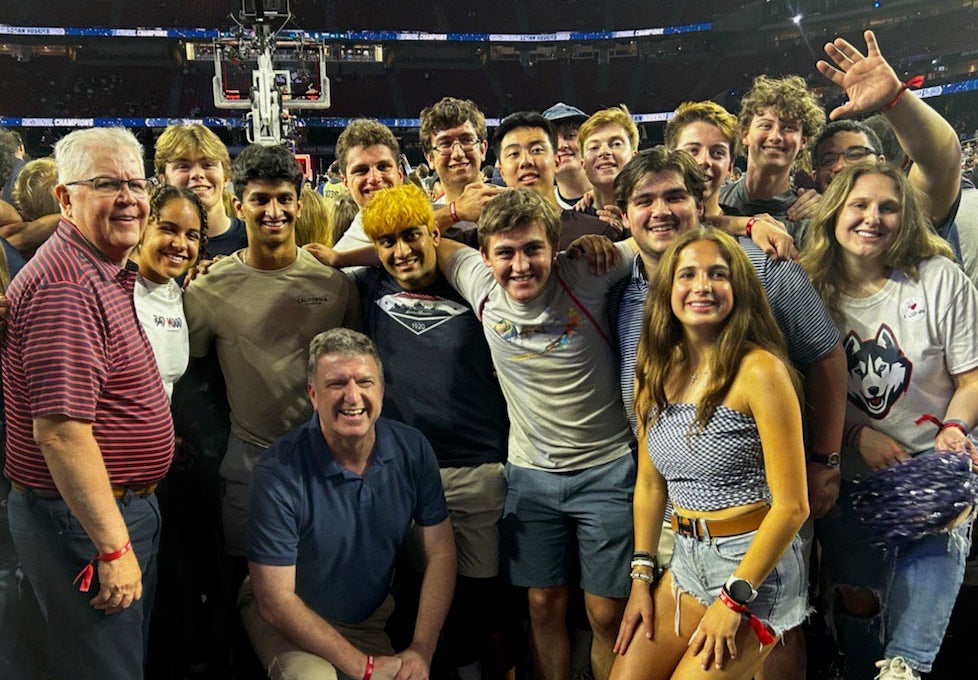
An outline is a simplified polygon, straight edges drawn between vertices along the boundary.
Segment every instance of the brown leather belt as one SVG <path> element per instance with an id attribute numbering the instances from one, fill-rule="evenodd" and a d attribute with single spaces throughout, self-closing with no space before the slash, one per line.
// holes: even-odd
<path id="1" fill-rule="evenodd" d="M 707 540 L 713 538 L 734 536 L 754 531 L 758 528 L 770 509 L 769 504 L 735 517 L 724 519 L 689 518 L 673 513 L 671 519 L 671 524 L 673 532 L 699 540 Z"/>
<path id="2" fill-rule="evenodd" d="M 159 483 L 157 482 L 140 485 L 112 485 L 112 491 L 115 498 L 120 499 L 128 495 L 134 496 L 140 498 L 144 498 L 154 493 Z M 23 493 L 30 493 L 38 497 L 45 498 L 62 498 L 60 492 L 56 489 L 46 489 L 30 487 L 24 485 L 18 482 L 11 481 L 11 487 L 16 491 Z"/>

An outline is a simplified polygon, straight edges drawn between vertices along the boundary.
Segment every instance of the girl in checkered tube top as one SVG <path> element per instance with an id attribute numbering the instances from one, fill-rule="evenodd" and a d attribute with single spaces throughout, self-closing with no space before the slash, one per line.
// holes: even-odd
<path id="1" fill-rule="evenodd" d="M 732 238 L 714 229 L 702 228 L 678 236 L 661 257 L 649 288 L 636 364 L 636 408 L 640 447 L 634 505 L 635 554 L 631 566 L 632 588 L 616 643 L 611 680 L 691 678 L 708 669 L 723 669 L 725 677 L 750 680 L 783 633 L 801 624 L 809 610 L 799 530 L 808 512 L 798 381 L 787 361 L 784 343 L 758 280 L 746 256 Z M 672 502 L 675 545 L 669 567 L 661 574 L 655 559 L 668 498 Z"/>

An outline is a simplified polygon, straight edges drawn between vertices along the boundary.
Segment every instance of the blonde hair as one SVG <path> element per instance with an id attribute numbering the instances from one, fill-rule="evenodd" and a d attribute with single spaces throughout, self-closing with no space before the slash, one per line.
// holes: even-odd
<path id="1" fill-rule="evenodd" d="M 166 163 L 179 159 L 199 156 L 219 162 L 223 169 L 225 180 L 230 178 L 231 164 L 229 153 L 226 146 L 214 132 L 199 123 L 168 126 L 158 138 L 155 145 L 154 170 L 160 179 L 164 179 Z"/>
<path id="2" fill-rule="evenodd" d="M 932 230 L 930 220 L 921 205 L 917 190 L 898 166 L 886 161 L 873 162 L 862 162 L 849 165 L 832 179 L 811 220 L 805 245 L 799 262 L 808 274 L 827 307 L 834 312 L 838 312 L 841 293 L 840 284 L 846 280 L 842 259 L 842 247 L 836 239 L 835 230 L 838 218 L 856 182 L 864 175 L 877 174 L 889 178 L 893 183 L 901 203 L 900 224 L 894 239 L 882 256 L 882 262 L 885 266 L 901 272 L 915 280 L 919 279 L 919 262 L 936 254 L 955 260 L 953 252 L 947 243 Z"/>
<path id="3" fill-rule="evenodd" d="M 738 134 L 738 122 L 735 116 L 717 103 L 708 100 L 695 102 L 688 101 L 681 103 L 667 123 L 665 128 L 664 139 L 665 145 L 670 149 L 676 149 L 683 129 L 690 124 L 697 122 L 707 123 L 717 128 L 728 143 L 731 158 L 736 158 L 740 150 L 740 138 Z"/>
<path id="4" fill-rule="evenodd" d="M 300 194 L 301 208 L 299 216 L 295 222 L 296 245 L 301 246 L 311 243 L 319 243 L 325 245 L 330 245 L 331 221 L 329 202 L 313 188 L 305 187 Z"/>
<path id="5" fill-rule="evenodd" d="M 430 234 L 435 228 L 433 211 L 426 193 L 416 185 L 408 183 L 400 186 L 384 189 L 378 192 L 367 206 L 362 209 L 362 218 L 364 233 L 373 241 L 385 234 L 411 226 L 425 226 Z"/>
<path id="6" fill-rule="evenodd" d="M 591 115 L 580 127 L 578 133 L 578 140 L 579 148 L 583 151 L 586 139 L 593 134 L 597 129 L 606 125 L 617 125 L 624 129 L 626 133 L 633 151 L 638 149 L 639 139 L 639 132 L 637 126 L 631 117 L 629 110 L 625 104 L 600 110 Z"/>
<path id="7" fill-rule="evenodd" d="M 222 202 L 224 210 L 228 217 L 235 218 L 237 214 L 234 203 L 234 194 L 226 189 L 222 193 Z"/>
<path id="8" fill-rule="evenodd" d="M 29 161 L 25 164 L 16 178 L 12 194 L 14 203 L 24 220 L 31 221 L 43 216 L 60 212 L 59 202 L 54 192 L 54 187 L 58 184 L 57 165 L 53 158 L 46 157 Z"/>

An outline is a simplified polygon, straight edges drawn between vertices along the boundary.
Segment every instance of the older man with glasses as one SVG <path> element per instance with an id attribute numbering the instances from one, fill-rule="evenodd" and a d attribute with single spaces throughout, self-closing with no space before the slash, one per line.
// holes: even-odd
<path id="1" fill-rule="evenodd" d="M 144 650 L 155 583 L 160 517 L 154 490 L 172 462 L 173 431 L 167 399 L 150 347 L 131 306 L 136 270 L 126 265 L 128 253 L 138 240 L 148 215 L 148 191 L 153 182 L 145 178 L 142 147 L 129 131 L 119 128 L 94 128 L 70 133 L 54 145 L 60 181 L 56 188 L 62 219 L 56 231 L 14 280 L 8 292 L 10 308 L 3 348 L 3 378 L 7 423 L 6 476 L 10 479 L 9 522 L 16 549 L 45 616 L 50 678 L 134 678 L 143 676 Z"/>

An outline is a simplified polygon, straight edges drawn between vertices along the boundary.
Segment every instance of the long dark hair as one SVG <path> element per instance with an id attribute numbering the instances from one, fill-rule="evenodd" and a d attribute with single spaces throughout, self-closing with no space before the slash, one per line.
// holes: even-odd
<path id="1" fill-rule="evenodd" d="M 708 368 L 708 379 L 705 394 L 697 406 L 697 416 L 693 426 L 705 427 L 730 389 L 744 356 L 753 348 L 762 348 L 776 355 L 789 368 L 796 390 L 799 391 L 799 379 L 788 360 L 784 337 L 774 318 L 761 283 L 748 258 L 734 239 L 721 231 L 706 226 L 685 233 L 673 242 L 663 255 L 652 277 L 643 315 L 643 326 L 636 359 L 635 413 L 640 423 L 657 416 L 668 404 L 666 386 L 676 370 L 687 358 L 684 327 L 672 312 L 671 297 L 675 273 L 680 253 L 691 244 L 702 241 L 710 241 L 716 244 L 730 268 L 730 281 L 734 298 L 733 307 L 716 340 L 717 350 Z"/>

